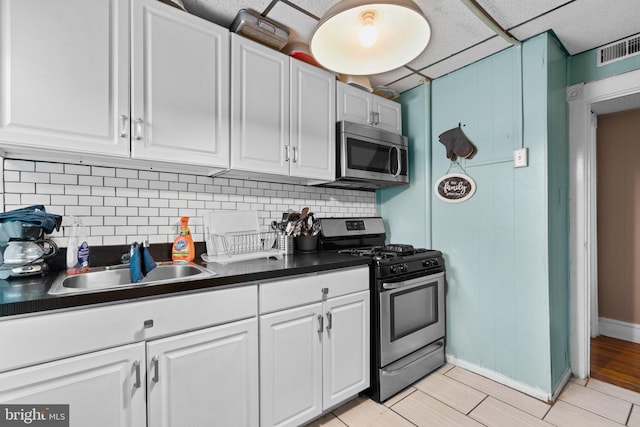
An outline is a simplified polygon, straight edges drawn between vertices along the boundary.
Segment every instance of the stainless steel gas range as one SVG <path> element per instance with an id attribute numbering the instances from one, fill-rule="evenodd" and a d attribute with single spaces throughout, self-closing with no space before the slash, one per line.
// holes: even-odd
<path id="1" fill-rule="evenodd" d="M 385 245 L 386 232 L 382 218 L 376 217 L 361 218 L 328 218 L 320 220 L 322 228 L 319 245 L 320 250 L 333 250 L 371 258 L 371 298 L 372 304 L 371 329 L 372 333 L 371 342 L 371 395 L 374 400 L 383 402 L 445 363 L 444 345 L 445 341 L 445 300 L 446 288 L 444 259 L 441 252 L 435 250 L 419 249 L 407 244 L 397 244 Z"/>

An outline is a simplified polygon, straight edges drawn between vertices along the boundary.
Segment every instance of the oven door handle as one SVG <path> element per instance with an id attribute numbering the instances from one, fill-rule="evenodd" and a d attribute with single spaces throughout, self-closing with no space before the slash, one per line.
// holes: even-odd
<path id="1" fill-rule="evenodd" d="M 421 276 L 411 280 L 396 282 L 383 282 L 382 285 L 383 289 L 389 290 L 394 289 L 404 288 L 420 284 L 423 284 L 429 281 L 436 280 L 444 275 L 444 273 L 439 273 L 435 274 Z"/>

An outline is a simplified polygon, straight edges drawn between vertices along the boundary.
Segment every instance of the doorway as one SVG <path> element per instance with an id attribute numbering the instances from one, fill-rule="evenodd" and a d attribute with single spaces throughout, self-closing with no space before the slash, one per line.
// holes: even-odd
<path id="1" fill-rule="evenodd" d="M 567 87 L 567 100 L 569 108 L 570 207 L 571 307 L 571 366 L 573 374 L 581 379 L 590 375 L 591 347 L 591 337 L 599 334 L 597 296 L 598 287 L 597 244 L 597 209 L 596 190 L 597 186 L 596 173 L 596 115 L 617 112 L 640 107 L 640 69 L 588 83 Z"/>
<path id="2" fill-rule="evenodd" d="M 591 338 L 591 350 L 590 377 L 640 393 L 640 310 L 640 266 L 635 262 L 640 254 L 640 164 L 637 160 L 640 155 L 640 108 L 597 115 L 596 148 L 597 182 L 597 293 L 597 305 L 598 336 Z M 596 105 L 595 110 L 601 109 Z"/>

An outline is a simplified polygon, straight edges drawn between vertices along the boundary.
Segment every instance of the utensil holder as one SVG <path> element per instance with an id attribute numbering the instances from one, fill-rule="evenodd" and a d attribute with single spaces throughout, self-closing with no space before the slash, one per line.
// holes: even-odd
<path id="1" fill-rule="evenodd" d="M 294 250 L 294 240 L 293 236 L 289 235 L 286 235 L 282 233 L 278 235 L 278 249 L 282 250 L 284 254 L 285 255 L 289 255 L 293 254 Z"/>
<path id="2" fill-rule="evenodd" d="M 296 246 L 298 251 L 303 252 L 312 252 L 316 251 L 317 247 L 317 236 L 302 235 L 296 237 L 295 240 Z"/>

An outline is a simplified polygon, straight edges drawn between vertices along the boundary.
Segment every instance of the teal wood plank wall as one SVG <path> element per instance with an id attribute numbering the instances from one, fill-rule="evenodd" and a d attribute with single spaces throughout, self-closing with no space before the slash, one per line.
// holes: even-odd
<path id="1" fill-rule="evenodd" d="M 640 69 L 640 55 L 621 60 L 599 67 L 596 66 L 597 54 L 597 48 L 569 57 L 569 71 L 568 85 L 597 80 L 630 71 Z"/>
<path id="2" fill-rule="evenodd" d="M 443 251 L 447 264 L 448 293 L 447 298 L 447 354 L 550 395 L 568 368 L 569 305 L 568 288 L 567 124 L 564 91 L 566 84 L 566 56 L 550 34 L 542 34 L 517 47 L 513 47 L 435 80 L 428 86 L 413 89 L 402 96 L 403 114 L 409 116 L 404 128 L 420 159 L 409 189 L 378 191 L 378 210 L 389 222 L 398 241 L 421 244 L 420 235 L 414 234 L 414 221 L 405 220 L 424 207 L 427 220 L 424 235 L 431 238 L 432 247 Z M 461 161 L 461 165 L 477 184 L 477 193 L 467 201 L 455 204 L 445 203 L 433 195 L 432 184 L 444 173 L 458 171 L 446 157 L 437 135 L 459 125 L 479 150 L 473 159 Z M 513 168 L 513 150 L 525 146 L 529 152 L 529 167 Z"/>
<path id="3" fill-rule="evenodd" d="M 430 84 L 428 83 L 403 93 L 400 100 L 403 110 L 403 133 L 409 137 L 409 170 L 410 186 L 380 190 L 376 192 L 378 214 L 384 218 L 387 231 L 387 241 L 395 243 L 410 243 L 417 247 L 431 247 L 431 178 L 430 174 L 431 166 L 431 147 L 428 142 L 430 137 Z"/>

